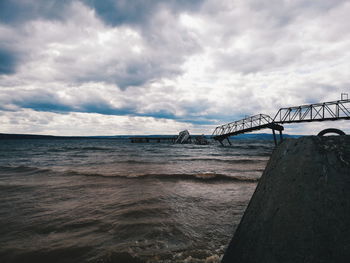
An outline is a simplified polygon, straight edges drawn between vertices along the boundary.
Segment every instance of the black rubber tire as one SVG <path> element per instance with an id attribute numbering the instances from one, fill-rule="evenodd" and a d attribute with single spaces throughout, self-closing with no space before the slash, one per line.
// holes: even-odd
<path id="1" fill-rule="evenodd" d="M 334 133 L 340 135 L 347 135 L 344 132 L 338 129 L 332 128 L 327 128 L 329 129 L 325 129 L 320 132 L 319 132 L 317 136 L 323 136 L 328 133 Z"/>

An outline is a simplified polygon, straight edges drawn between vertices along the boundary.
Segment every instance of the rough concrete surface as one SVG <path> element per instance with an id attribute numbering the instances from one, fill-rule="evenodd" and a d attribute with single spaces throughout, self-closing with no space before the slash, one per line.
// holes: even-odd
<path id="1" fill-rule="evenodd" d="M 296 263 L 300 262 L 309 263 L 316 263 L 330 262 L 335 263 L 350 262 L 350 136 L 329 136 L 325 137 L 310 136 L 297 139 L 288 139 L 275 149 L 269 161 L 237 230 L 227 249 L 222 262 L 248 263 L 252 262 L 267 263 Z"/>

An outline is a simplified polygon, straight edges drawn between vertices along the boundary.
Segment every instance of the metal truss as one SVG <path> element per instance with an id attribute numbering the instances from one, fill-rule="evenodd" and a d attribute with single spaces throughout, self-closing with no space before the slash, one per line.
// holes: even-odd
<path id="1" fill-rule="evenodd" d="M 336 101 L 328 102 L 297 106 L 293 107 L 281 108 L 277 113 L 273 119 L 269 116 L 264 114 L 260 114 L 249 117 L 233 122 L 216 127 L 212 135 L 213 138 L 221 143 L 226 138 L 230 144 L 228 138 L 231 136 L 266 128 L 272 129 L 275 142 L 276 144 L 275 130 L 279 131 L 281 140 L 282 140 L 282 131 L 284 127 L 278 124 L 320 121 L 341 120 L 350 119 L 350 99 L 343 99 Z"/>
<path id="2" fill-rule="evenodd" d="M 350 100 L 349 99 L 345 100 L 341 100 L 314 104 L 283 108 L 279 109 L 273 120 L 274 123 L 281 123 L 279 124 L 288 123 L 308 122 L 317 121 L 339 120 L 344 119 L 350 119 Z"/>
<path id="3" fill-rule="evenodd" d="M 233 122 L 216 127 L 212 135 L 215 139 L 222 140 L 230 136 L 236 135 L 242 133 L 248 132 L 264 128 L 272 128 L 278 130 L 283 130 L 283 127 L 279 125 L 274 125 L 273 120 L 270 116 L 263 114 L 260 114 L 249 117 Z"/>

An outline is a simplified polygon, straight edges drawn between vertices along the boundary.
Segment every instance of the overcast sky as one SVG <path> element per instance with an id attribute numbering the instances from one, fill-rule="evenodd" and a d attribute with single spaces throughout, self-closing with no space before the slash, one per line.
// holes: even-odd
<path id="1" fill-rule="evenodd" d="M 332 0 L 307 1 L 295 0 L 63 0 L 0 0 L 0 133 L 26 133 L 64 135 L 170 134 L 186 129 L 195 134 L 211 134 L 215 126 L 260 113 L 274 115 L 280 107 L 294 106 L 309 103 L 338 100 L 341 92 L 349 92 L 350 58 L 350 1 Z M 350 133 L 350 126 L 349 121 L 285 126 L 287 134 L 313 134 L 324 128 L 335 127 Z"/>

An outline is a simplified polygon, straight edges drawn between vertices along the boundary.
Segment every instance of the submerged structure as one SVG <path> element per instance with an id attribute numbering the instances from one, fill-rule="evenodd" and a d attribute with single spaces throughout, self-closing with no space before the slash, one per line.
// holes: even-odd
<path id="1" fill-rule="evenodd" d="M 185 130 L 180 132 L 178 136 L 142 136 L 128 137 L 132 144 L 133 143 L 165 143 L 165 142 L 177 144 L 187 144 L 191 143 L 199 145 L 206 145 L 210 143 L 204 135 L 190 135 L 189 130 Z"/>
<path id="2" fill-rule="evenodd" d="M 186 144 L 191 143 L 199 145 L 205 145 L 209 144 L 209 142 L 204 135 L 199 135 L 201 136 L 195 135 L 196 136 L 191 136 L 188 130 L 183 130 L 185 131 L 181 131 L 175 141 L 176 144 Z"/>
<path id="3" fill-rule="evenodd" d="M 191 138 L 190 134 L 188 130 L 183 130 L 185 131 L 181 131 L 175 141 L 175 143 L 180 144 L 189 143 L 191 142 Z"/>
<path id="4" fill-rule="evenodd" d="M 136 137 L 129 137 L 130 141 L 133 143 L 149 143 L 154 142 L 158 143 L 165 142 L 169 142 L 174 143 L 176 139 L 176 136 L 145 136 L 143 137 L 140 136 Z"/>

